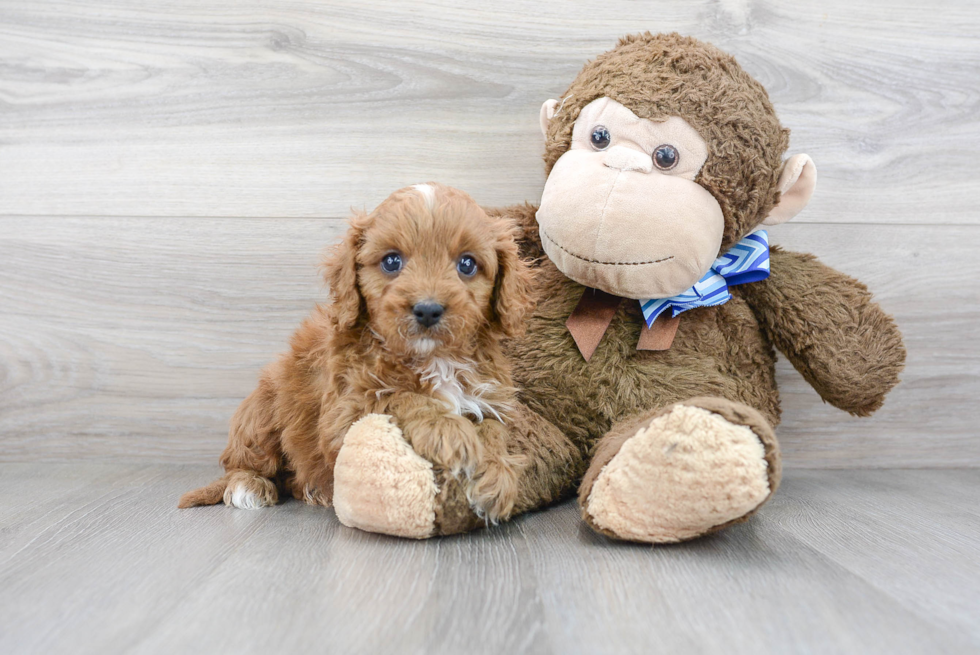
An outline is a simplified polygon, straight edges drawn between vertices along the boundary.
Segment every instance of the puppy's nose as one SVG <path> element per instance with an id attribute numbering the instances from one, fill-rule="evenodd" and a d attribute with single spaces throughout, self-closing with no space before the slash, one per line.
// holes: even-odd
<path id="1" fill-rule="evenodd" d="M 418 323 L 427 328 L 437 324 L 444 312 L 444 307 L 439 303 L 432 301 L 423 301 L 414 305 L 413 309 L 413 313 Z"/>

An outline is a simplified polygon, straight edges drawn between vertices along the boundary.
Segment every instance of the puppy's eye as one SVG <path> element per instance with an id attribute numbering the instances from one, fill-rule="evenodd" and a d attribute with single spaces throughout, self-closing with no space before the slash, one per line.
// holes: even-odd
<path id="1" fill-rule="evenodd" d="M 403 264 L 401 255 L 396 252 L 392 252 L 385 255 L 380 262 L 380 266 L 383 272 L 390 274 L 398 273 L 402 268 Z"/>
<path id="2" fill-rule="evenodd" d="M 591 135 L 591 145 L 597 150 L 603 150 L 607 148 L 611 141 L 611 136 L 607 128 L 600 125 L 595 127 Z"/>
<path id="3" fill-rule="evenodd" d="M 457 265 L 457 269 L 460 274 L 466 277 L 471 277 L 476 274 L 478 268 L 475 259 L 469 255 L 462 255 L 458 261 Z"/>
<path id="4" fill-rule="evenodd" d="M 669 170 L 676 166 L 679 160 L 679 154 L 673 146 L 666 144 L 660 146 L 654 151 L 653 158 L 657 167 L 663 170 Z"/>

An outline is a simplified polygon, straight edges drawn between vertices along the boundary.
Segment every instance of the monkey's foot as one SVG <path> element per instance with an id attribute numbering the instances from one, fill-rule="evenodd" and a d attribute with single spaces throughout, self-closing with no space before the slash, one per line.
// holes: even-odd
<path id="1" fill-rule="evenodd" d="M 401 431 L 387 415 L 370 414 L 353 424 L 346 435 L 335 465 L 333 502 L 338 519 L 345 525 L 372 532 L 419 539 L 430 537 L 435 533 L 435 500 L 438 492 L 431 463 L 416 454 L 402 436 Z"/>
<path id="2" fill-rule="evenodd" d="M 601 441 L 580 489 L 580 501 L 583 517 L 591 527 L 613 538 L 650 543 L 676 542 L 694 538 L 746 519 L 772 495 L 779 483 L 780 460 L 775 436 L 763 417 L 756 411 L 744 405 L 718 398 L 696 398 L 615 426 Z"/>
<path id="3" fill-rule="evenodd" d="M 470 530 L 481 523 L 471 509 L 460 484 L 414 451 L 390 416 L 371 413 L 352 425 L 346 436 L 335 465 L 333 503 L 338 519 L 345 525 L 371 532 L 418 539 Z"/>

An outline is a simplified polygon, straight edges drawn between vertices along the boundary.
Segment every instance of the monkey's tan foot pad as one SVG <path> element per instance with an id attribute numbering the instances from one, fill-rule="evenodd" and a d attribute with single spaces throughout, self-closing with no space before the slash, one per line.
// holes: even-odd
<path id="1" fill-rule="evenodd" d="M 436 532 L 436 500 L 438 491 L 432 464 L 414 452 L 390 416 L 371 413 L 353 424 L 346 435 L 335 465 L 333 503 L 338 518 L 344 525 L 371 532 L 418 539 L 432 537 Z"/>
<path id="2" fill-rule="evenodd" d="M 592 482 L 590 490 L 583 488 L 580 500 L 584 519 L 595 529 L 613 538 L 650 543 L 671 543 L 697 537 L 743 519 L 761 506 L 778 484 L 778 451 L 769 453 L 773 466 L 767 460 L 767 447 L 752 428 L 726 419 L 718 413 L 696 406 L 678 404 L 640 426 L 632 436 L 628 436 L 596 476 L 587 476 L 583 485 Z M 761 419 L 770 451 L 775 450 L 775 440 L 767 424 L 752 410 Z M 728 409 L 750 409 L 736 404 Z"/>

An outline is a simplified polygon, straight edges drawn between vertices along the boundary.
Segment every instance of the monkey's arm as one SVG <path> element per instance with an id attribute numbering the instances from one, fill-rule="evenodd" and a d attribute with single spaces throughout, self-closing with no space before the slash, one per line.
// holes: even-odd
<path id="1" fill-rule="evenodd" d="M 854 415 L 868 416 L 882 405 L 887 392 L 897 384 L 906 354 L 901 335 L 893 319 L 876 304 L 865 285 L 821 263 L 813 255 L 785 251 L 773 246 L 771 253 L 771 276 L 766 280 L 735 287 L 750 304 L 766 335 L 813 387 L 825 401 Z"/>

